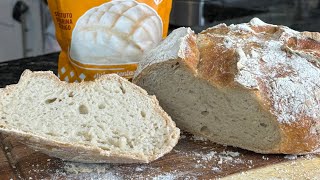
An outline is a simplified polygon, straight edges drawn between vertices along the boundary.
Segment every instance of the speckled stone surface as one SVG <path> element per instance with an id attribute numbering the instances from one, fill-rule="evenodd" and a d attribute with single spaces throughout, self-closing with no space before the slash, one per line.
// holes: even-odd
<path id="1" fill-rule="evenodd" d="M 53 73 L 57 74 L 57 66 L 59 53 L 53 53 L 51 54 L 28 58 L 26 58 L 10 61 L 0 63 L 0 88 L 4 87 L 7 85 L 17 83 L 19 79 L 21 74 L 25 69 L 29 69 L 33 71 L 45 71 L 49 70 L 55 72 Z"/>

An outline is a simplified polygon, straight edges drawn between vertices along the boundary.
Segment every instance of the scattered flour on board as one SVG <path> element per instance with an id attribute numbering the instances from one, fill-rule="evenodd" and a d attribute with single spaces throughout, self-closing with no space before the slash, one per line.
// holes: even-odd
<path id="1" fill-rule="evenodd" d="M 81 163 L 69 162 L 65 162 L 64 169 L 65 172 L 68 178 L 91 179 L 99 179 L 97 180 L 109 179 L 118 180 L 123 179 L 121 175 L 116 172 L 116 170 L 112 169 L 111 165 L 107 164 L 95 164 Z"/>
<path id="2" fill-rule="evenodd" d="M 196 174 L 192 172 L 181 172 L 177 170 L 172 171 L 168 172 L 161 172 L 161 169 L 149 166 L 150 165 L 137 165 L 134 167 L 128 167 L 119 165 L 105 164 L 91 164 L 85 163 L 65 162 L 64 168 L 51 177 L 51 179 L 59 179 L 59 176 L 64 175 L 62 176 L 68 179 L 74 179 L 107 180 L 118 180 L 127 179 L 126 175 L 131 174 L 133 179 L 164 180 L 172 180 L 177 178 L 192 179 L 196 179 Z M 142 172 L 147 171 L 151 174 L 146 176 Z"/>
<path id="3" fill-rule="evenodd" d="M 174 170 L 167 172 L 162 172 L 160 168 L 150 166 L 149 164 L 144 165 L 130 166 L 132 167 L 118 165 L 106 164 L 90 164 L 69 162 L 65 162 L 64 165 L 63 171 L 57 173 L 52 179 L 59 179 L 59 175 L 64 174 L 64 177 L 71 179 L 75 178 L 86 179 L 99 179 L 97 180 L 110 179 L 119 180 L 126 179 L 125 175 L 131 174 L 133 178 L 137 179 L 164 180 L 168 180 L 180 178 L 187 179 L 197 179 L 196 177 L 200 174 L 195 171 L 184 171 Z M 243 163 L 239 157 L 240 153 L 239 152 L 227 151 L 218 152 L 213 150 L 207 152 L 197 151 L 184 152 L 176 150 L 174 151 L 183 156 L 189 157 L 193 157 L 192 161 L 195 161 L 195 168 L 208 168 L 214 173 L 219 173 L 222 171 L 221 164 L 223 163 L 230 164 L 236 164 Z M 146 178 L 142 172 L 147 172 L 148 176 Z"/>
<path id="4" fill-rule="evenodd" d="M 240 154 L 239 152 L 227 151 L 218 152 L 216 151 L 210 151 L 206 153 L 200 152 L 195 152 L 185 153 L 181 152 L 179 153 L 183 153 L 184 156 L 189 157 L 194 157 L 193 160 L 196 161 L 194 168 L 209 168 L 208 166 L 212 166 L 211 168 L 213 168 L 213 172 L 218 172 L 214 170 L 219 167 L 212 165 L 217 165 L 219 166 L 225 163 L 228 164 L 232 165 L 230 166 L 235 166 L 238 164 L 242 164 L 247 163 L 240 158 Z"/>
<path id="5" fill-rule="evenodd" d="M 221 168 L 217 167 L 212 167 L 212 169 L 211 170 L 216 173 L 218 173 L 222 171 Z"/>
<path id="6" fill-rule="evenodd" d="M 284 157 L 285 159 L 294 160 L 298 158 L 298 156 L 296 155 L 285 155 Z"/>
<path id="7" fill-rule="evenodd" d="M 152 180 L 174 180 L 176 177 L 174 174 L 166 173 L 165 174 L 156 176 L 157 177 L 153 177 Z"/>
<path id="8" fill-rule="evenodd" d="M 208 139 L 204 137 L 200 136 L 193 135 L 192 138 L 193 140 L 198 141 L 208 141 Z"/>
<path id="9" fill-rule="evenodd" d="M 180 135 L 180 139 L 185 139 L 186 137 L 186 135 L 182 135 L 184 134 Z"/>

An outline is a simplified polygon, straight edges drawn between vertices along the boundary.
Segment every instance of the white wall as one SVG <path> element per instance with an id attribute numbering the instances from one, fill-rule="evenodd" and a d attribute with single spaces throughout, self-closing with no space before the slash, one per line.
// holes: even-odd
<path id="1" fill-rule="evenodd" d="M 13 20 L 12 15 L 12 11 L 13 7 L 17 0 L 1 0 L 0 3 L 0 62 L 5 60 L 21 58 L 23 57 L 22 31 L 21 26 L 18 22 L 17 22 Z"/>
<path id="2" fill-rule="evenodd" d="M 44 53 L 44 34 L 42 24 L 42 17 L 41 15 L 43 6 L 41 6 L 42 0 L 22 0 L 28 5 L 29 9 L 24 16 L 25 23 L 20 23 L 13 19 L 12 15 L 14 6 L 18 0 L 0 0 L 0 62 L 10 60 L 26 57 L 36 56 L 40 55 Z"/>

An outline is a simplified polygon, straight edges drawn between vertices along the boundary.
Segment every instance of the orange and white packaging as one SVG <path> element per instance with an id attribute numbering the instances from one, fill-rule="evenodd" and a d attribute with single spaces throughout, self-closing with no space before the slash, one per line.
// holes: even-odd
<path id="1" fill-rule="evenodd" d="M 167 35 L 168 31 L 169 18 L 172 4 L 172 0 L 111 0 L 49 0 L 48 3 L 56 28 L 56 36 L 62 50 L 59 57 L 58 70 L 58 75 L 61 80 L 72 82 L 79 82 L 85 80 L 92 80 L 104 74 L 116 73 L 120 76 L 131 79 L 143 54 L 157 45 Z"/>

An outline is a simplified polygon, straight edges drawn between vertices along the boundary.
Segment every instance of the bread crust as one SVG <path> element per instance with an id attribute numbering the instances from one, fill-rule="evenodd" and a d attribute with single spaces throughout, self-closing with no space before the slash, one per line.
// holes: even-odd
<path id="1" fill-rule="evenodd" d="M 7 127 L 5 122 L 0 118 L 0 132 L 9 135 L 34 149 L 42 152 L 51 156 L 60 158 L 64 160 L 88 163 L 122 163 L 126 164 L 131 163 L 148 163 L 161 157 L 172 150 L 177 143 L 180 135 L 180 131 L 170 117 L 159 105 L 158 101 L 155 96 L 150 96 L 148 95 L 146 91 L 115 74 L 106 75 L 102 76 L 94 81 L 77 83 L 68 83 L 60 80 L 50 71 L 44 71 L 32 72 L 29 70 L 25 70 L 21 76 L 19 83 L 16 85 L 10 85 L 0 91 L 0 99 L 6 94 L 9 94 L 15 90 L 15 86 L 19 86 L 20 83 L 24 83 L 30 78 L 37 76 L 54 80 L 56 86 L 79 88 L 86 88 L 88 83 L 99 83 L 100 81 L 111 80 L 131 86 L 143 96 L 149 96 L 148 98 L 151 98 L 154 110 L 162 116 L 168 128 L 172 129 L 171 134 L 167 136 L 168 141 L 158 154 L 148 156 L 142 153 L 124 153 L 111 150 L 110 151 L 104 150 L 98 147 L 91 147 L 73 143 L 68 143 L 46 138 L 29 132 L 25 132 L 15 129 Z M 2 112 L 2 104 L 0 100 L 0 110 Z"/>
<path id="2" fill-rule="evenodd" d="M 203 61 L 202 65 L 198 69 L 201 77 L 209 82 L 214 86 L 221 86 L 225 88 L 246 88 L 235 81 L 234 80 L 238 73 L 236 65 L 238 62 L 238 58 L 235 49 L 217 45 L 218 43 L 222 44 L 225 39 L 228 35 L 230 28 L 223 24 L 217 27 L 201 32 L 201 36 L 208 36 L 204 38 L 213 44 L 210 45 L 214 52 L 207 53 L 202 51 L 205 55 L 209 54 L 215 57 L 210 57 L 208 61 Z M 275 153 L 298 154 L 302 154 L 316 152 L 320 146 L 320 135 L 317 131 L 316 133 L 311 133 L 311 129 L 317 126 L 320 120 L 319 118 L 302 117 L 292 123 L 279 123 L 277 115 L 273 115 L 272 121 L 278 124 L 282 134 L 281 141 L 277 146 L 272 149 L 266 151 L 254 150 L 261 153 Z M 307 38 L 298 34 L 293 37 L 296 41 L 292 46 L 296 46 L 300 51 L 305 52 L 311 51 L 316 52 L 315 57 L 308 57 L 311 59 L 315 59 L 320 51 L 320 43 L 308 38 Z M 253 36 L 256 32 L 260 33 L 271 34 L 264 37 L 266 41 L 274 34 L 282 30 L 282 26 L 265 25 L 261 26 L 250 26 L 255 32 L 243 32 L 235 35 L 240 39 L 245 38 L 248 36 Z M 262 88 L 258 89 L 246 89 L 256 94 L 256 98 L 263 110 L 271 113 L 270 110 L 274 109 L 272 100 L 266 96 L 269 93 L 267 88 L 260 83 Z M 261 47 L 261 44 L 253 44 L 248 47 Z M 198 45 L 201 49 L 202 42 L 198 39 Z M 278 74 L 283 76 L 283 72 L 279 71 Z M 297 47 L 299 43 L 304 45 L 301 47 Z M 291 39 L 289 37 L 287 43 L 289 43 Z M 245 49 L 243 50 L 248 52 L 250 51 Z"/>
<path id="3" fill-rule="evenodd" d="M 259 88 L 251 87 L 244 85 L 236 80 L 240 71 L 239 66 L 240 56 L 237 47 L 240 43 L 230 44 L 230 36 L 236 37 L 236 41 L 242 41 L 243 39 L 256 38 L 262 39 L 266 42 L 273 40 L 283 43 L 282 50 L 288 52 L 288 58 L 292 54 L 305 58 L 311 63 L 319 69 L 320 49 L 319 33 L 305 33 L 301 33 L 292 30 L 284 26 L 278 26 L 267 24 L 254 17 L 250 23 L 239 25 L 236 31 L 234 25 L 228 26 L 221 24 L 206 30 L 197 35 L 197 39 L 188 38 L 194 42 L 189 44 L 197 44 L 197 48 L 189 48 L 200 52 L 199 58 L 195 57 L 189 52 L 184 52 L 184 58 L 180 57 L 176 59 L 185 66 L 187 66 L 186 71 L 191 68 L 190 72 L 200 80 L 206 81 L 216 88 L 230 88 L 243 89 L 254 95 L 262 110 L 270 114 L 273 118 L 270 120 L 277 124 L 281 135 L 281 141 L 271 149 L 263 150 L 250 147 L 241 147 L 261 153 L 307 154 L 310 153 L 316 153 L 320 151 L 320 115 L 319 113 L 312 117 L 306 113 L 295 113 L 295 120 L 281 120 L 280 115 L 275 113 L 279 110 L 275 108 L 275 104 L 288 109 L 287 104 L 281 103 L 282 97 L 276 102 L 272 98 L 270 89 L 263 79 L 256 78 L 254 83 L 257 83 Z M 241 50 L 246 54 L 250 54 L 252 49 L 260 49 L 267 45 L 253 42 L 248 42 L 245 46 L 241 46 Z M 139 82 L 147 73 L 152 72 L 154 67 L 161 66 L 161 63 L 170 63 L 163 60 L 162 62 L 152 66 L 146 67 L 144 69 L 133 81 L 139 84 Z M 319 99 L 320 95 L 320 84 L 317 84 L 318 88 L 314 95 L 310 95 L 310 98 L 316 99 L 318 110 L 320 113 L 320 103 Z M 289 75 L 290 71 L 285 71 L 280 67 L 274 67 L 276 70 L 276 77 L 284 77 Z M 267 74 L 270 73 L 268 69 L 264 69 L 263 73 Z M 153 61 L 150 57 L 148 61 Z"/>
<path id="4" fill-rule="evenodd" d="M 153 49 L 148 53 L 144 55 L 144 61 L 140 62 L 135 74 L 133 81 L 138 79 L 148 73 L 147 70 L 151 69 L 159 64 L 164 63 L 177 63 L 177 61 L 183 60 L 183 63 L 187 63 L 190 70 L 194 71 L 197 65 L 199 57 L 199 52 L 197 48 L 196 40 L 196 36 L 194 32 L 189 28 L 183 28 L 175 29 L 173 34 L 177 34 L 174 37 L 168 36 L 165 40 L 160 43 L 160 45 Z M 166 53 L 171 51 L 172 53 L 168 54 Z M 167 47 L 163 49 L 161 47 Z M 195 74 L 197 72 L 192 72 Z"/>
<path id="5" fill-rule="evenodd" d="M 320 33 L 318 32 L 312 32 L 304 31 L 306 32 L 302 32 L 302 35 L 309 38 L 320 42 Z"/>

